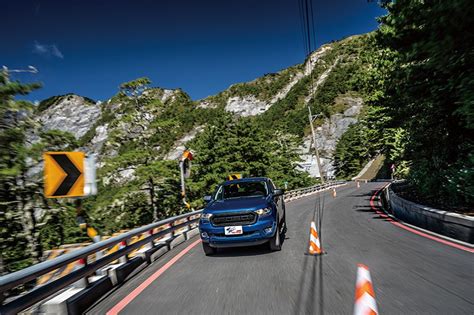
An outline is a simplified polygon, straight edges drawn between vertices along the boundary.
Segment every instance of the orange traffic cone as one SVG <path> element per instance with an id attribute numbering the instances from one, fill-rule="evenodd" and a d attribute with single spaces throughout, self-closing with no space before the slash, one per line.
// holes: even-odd
<path id="1" fill-rule="evenodd" d="M 372 284 L 370 273 L 368 267 L 362 264 L 358 264 L 357 278 L 355 296 L 354 315 L 367 315 L 369 314 L 374 315 L 378 314 L 374 290 Z"/>
<path id="2" fill-rule="evenodd" d="M 336 198 L 337 194 L 336 190 L 337 189 L 333 188 L 333 198 Z"/>
<path id="3" fill-rule="evenodd" d="M 316 228 L 315 222 L 313 221 L 311 222 L 310 233 L 310 234 L 309 255 L 317 255 L 322 254 L 321 246 L 320 242 Z"/>

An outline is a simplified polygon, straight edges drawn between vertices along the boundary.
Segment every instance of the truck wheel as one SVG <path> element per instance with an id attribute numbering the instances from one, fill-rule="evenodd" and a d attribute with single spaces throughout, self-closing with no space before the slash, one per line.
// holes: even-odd
<path id="1" fill-rule="evenodd" d="M 281 249 L 280 229 L 280 226 L 277 222 L 277 226 L 275 234 L 270 240 L 269 242 L 269 246 L 271 251 L 280 251 Z M 278 223 L 278 220 L 277 221 Z"/>
<path id="2" fill-rule="evenodd" d="M 208 256 L 212 255 L 216 253 L 216 249 L 212 247 L 207 243 L 202 242 L 204 243 L 202 243 L 203 249 L 204 251 L 206 256 Z"/>
<path id="3" fill-rule="evenodd" d="M 285 211 L 283 221 L 282 226 L 283 224 L 283 229 L 282 234 L 285 235 L 287 231 L 286 217 L 286 213 Z"/>

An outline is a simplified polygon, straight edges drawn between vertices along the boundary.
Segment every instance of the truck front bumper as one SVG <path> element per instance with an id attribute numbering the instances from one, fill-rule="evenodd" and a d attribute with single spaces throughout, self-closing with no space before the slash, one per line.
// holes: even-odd
<path id="1" fill-rule="evenodd" d="M 214 226 L 208 221 L 200 221 L 199 225 L 200 235 L 203 242 L 208 243 L 212 247 L 218 248 L 235 247 L 250 246 L 262 244 L 266 242 L 274 236 L 276 229 L 276 223 L 271 216 L 265 218 L 259 218 L 255 224 L 242 226 L 243 234 L 239 235 L 226 236 L 224 232 L 224 226 Z"/>

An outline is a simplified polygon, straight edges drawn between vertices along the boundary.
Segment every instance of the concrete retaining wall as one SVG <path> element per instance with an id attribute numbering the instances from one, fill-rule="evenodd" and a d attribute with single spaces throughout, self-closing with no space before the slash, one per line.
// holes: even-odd
<path id="1" fill-rule="evenodd" d="M 393 215 L 403 221 L 440 234 L 469 243 L 474 244 L 474 217 L 436 209 L 421 205 L 415 203 L 404 199 L 395 194 L 390 185 L 383 190 L 383 199 L 384 206 L 388 206 Z"/>

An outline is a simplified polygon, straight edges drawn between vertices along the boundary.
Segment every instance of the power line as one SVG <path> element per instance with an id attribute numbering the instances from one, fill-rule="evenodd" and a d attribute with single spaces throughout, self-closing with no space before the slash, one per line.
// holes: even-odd
<path id="1" fill-rule="evenodd" d="M 303 1 L 305 0 L 298 0 L 299 13 L 300 19 L 300 26 L 302 34 L 303 42 L 303 46 L 306 58 L 308 50 L 307 44 L 306 33 L 307 35 L 305 24 L 304 14 Z"/>

